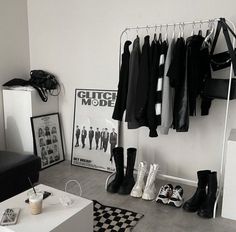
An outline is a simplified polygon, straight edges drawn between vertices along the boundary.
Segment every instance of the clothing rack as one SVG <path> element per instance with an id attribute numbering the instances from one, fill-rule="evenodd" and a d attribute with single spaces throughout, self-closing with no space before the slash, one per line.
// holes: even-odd
<path id="1" fill-rule="evenodd" d="M 214 207 L 213 219 L 216 215 L 216 208 L 221 194 L 223 189 L 223 176 L 224 172 L 225 154 L 226 141 L 226 137 L 228 122 L 229 105 L 230 95 L 231 84 L 233 76 L 234 76 L 233 71 L 233 66 L 231 61 L 231 64 L 229 78 L 228 91 L 226 105 L 224 123 L 223 137 L 222 144 L 221 153 L 220 172 L 218 173 L 219 179 L 219 183 L 217 195 L 216 200 Z M 150 25 L 145 26 L 129 27 L 125 28 L 122 32 L 120 36 L 119 60 L 119 70 L 121 66 L 122 43 L 122 38 L 124 34 L 131 30 L 136 30 L 137 32 L 144 29 L 148 30 L 154 28 L 155 32 L 160 27 L 160 31 L 164 26 L 168 30 L 168 27 L 173 27 L 175 31 L 175 26 L 179 26 L 179 31 L 185 32 L 184 31 L 184 26 L 187 25 L 192 25 L 194 30 L 194 28 L 195 24 L 200 24 L 200 26 L 207 23 L 210 24 L 216 24 L 219 20 L 220 22 L 220 18 L 216 18 L 212 19 L 184 22 L 170 23 L 166 24 Z M 189 180 L 181 178 L 175 176 L 165 175 L 158 175 L 162 177 L 166 178 L 178 180 L 185 182 L 190 182 L 195 183 L 191 180 Z M 235 34 L 236 30 L 235 26 L 233 22 L 227 19 L 225 19 L 227 23 L 231 25 Z M 233 38 L 232 44 L 234 49 L 235 47 L 235 38 Z M 106 184 L 106 186 L 109 180 L 109 179 L 113 174 L 107 178 Z M 121 145 L 120 143 L 121 139 L 119 139 L 119 146 Z M 119 128 L 121 128 L 121 125 L 119 125 Z"/>

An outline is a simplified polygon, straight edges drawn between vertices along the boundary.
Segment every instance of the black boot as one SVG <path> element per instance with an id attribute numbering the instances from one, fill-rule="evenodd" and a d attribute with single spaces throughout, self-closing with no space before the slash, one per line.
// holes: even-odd
<path id="1" fill-rule="evenodd" d="M 126 195 L 130 194 L 131 191 L 135 183 L 134 177 L 133 176 L 133 172 L 135 163 L 136 153 L 136 148 L 128 148 L 127 151 L 127 163 L 126 174 L 122 183 L 119 189 L 118 193 L 121 194 Z"/>
<path id="2" fill-rule="evenodd" d="M 202 205 L 206 198 L 206 188 L 208 181 L 208 175 L 212 172 L 209 170 L 203 170 L 197 172 L 198 180 L 198 186 L 195 193 L 194 194 L 189 200 L 184 203 L 183 208 L 186 211 L 191 212 L 195 212 L 200 209 L 201 204 Z"/>
<path id="3" fill-rule="evenodd" d="M 215 172 L 213 172 L 208 175 L 208 186 L 207 195 L 206 199 L 198 211 L 198 215 L 205 218 L 212 218 L 213 216 L 214 205 L 216 200 L 217 184 L 217 173 Z"/>
<path id="4" fill-rule="evenodd" d="M 111 193 L 117 193 L 124 178 L 124 160 L 123 147 L 115 147 L 113 150 L 114 159 L 115 163 L 116 169 L 115 179 L 110 183 L 109 183 L 107 187 L 107 191 Z"/>

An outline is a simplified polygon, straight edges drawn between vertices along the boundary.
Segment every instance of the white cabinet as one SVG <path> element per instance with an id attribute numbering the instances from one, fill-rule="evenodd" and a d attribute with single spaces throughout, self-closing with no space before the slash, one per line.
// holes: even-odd
<path id="1" fill-rule="evenodd" d="M 18 88 L 7 89 L 3 89 L 4 120 L 5 129 L 6 149 L 9 151 L 22 152 L 29 153 L 33 153 L 33 139 L 31 125 L 30 117 L 46 114 L 58 112 L 58 96 L 49 96 L 48 102 L 43 102 L 39 96 L 37 91 L 31 87 L 16 87 Z"/>
<path id="2" fill-rule="evenodd" d="M 222 217 L 230 219 L 236 220 L 236 199 L 235 195 L 236 191 L 236 183 L 235 179 L 236 175 L 236 129 L 232 129 L 227 143 L 227 150 L 225 164 L 224 184 L 223 195 L 222 216 Z"/>

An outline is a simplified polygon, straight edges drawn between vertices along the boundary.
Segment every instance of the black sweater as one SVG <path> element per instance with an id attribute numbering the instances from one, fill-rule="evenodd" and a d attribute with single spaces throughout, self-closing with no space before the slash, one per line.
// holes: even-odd
<path id="1" fill-rule="evenodd" d="M 152 137 L 157 137 L 157 135 L 158 135 L 156 130 L 158 123 L 158 119 L 156 116 L 155 109 L 156 97 L 157 83 L 159 72 L 159 64 L 161 48 L 161 43 L 158 41 L 153 40 L 151 46 L 151 62 L 150 68 L 151 72 L 150 79 L 150 85 L 148 99 L 147 116 L 148 120 L 148 124 L 150 131 L 149 136 Z"/>

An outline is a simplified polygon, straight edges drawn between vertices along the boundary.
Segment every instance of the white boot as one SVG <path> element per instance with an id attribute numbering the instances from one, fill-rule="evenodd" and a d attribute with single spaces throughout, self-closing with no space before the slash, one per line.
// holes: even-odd
<path id="1" fill-rule="evenodd" d="M 146 183 L 146 184 L 142 197 L 142 199 L 147 200 L 151 200 L 155 199 L 157 192 L 155 184 L 156 176 L 159 169 L 159 165 L 157 164 L 151 164 L 148 176 Z"/>
<path id="2" fill-rule="evenodd" d="M 139 164 L 137 178 L 136 182 L 132 190 L 130 195 L 133 197 L 142 197 L 143 191 L 145 186 L 144 179 L 145 175 L 147 171 L 147 164 L 144 160 L 144 162 L 140 162 Z"/>

